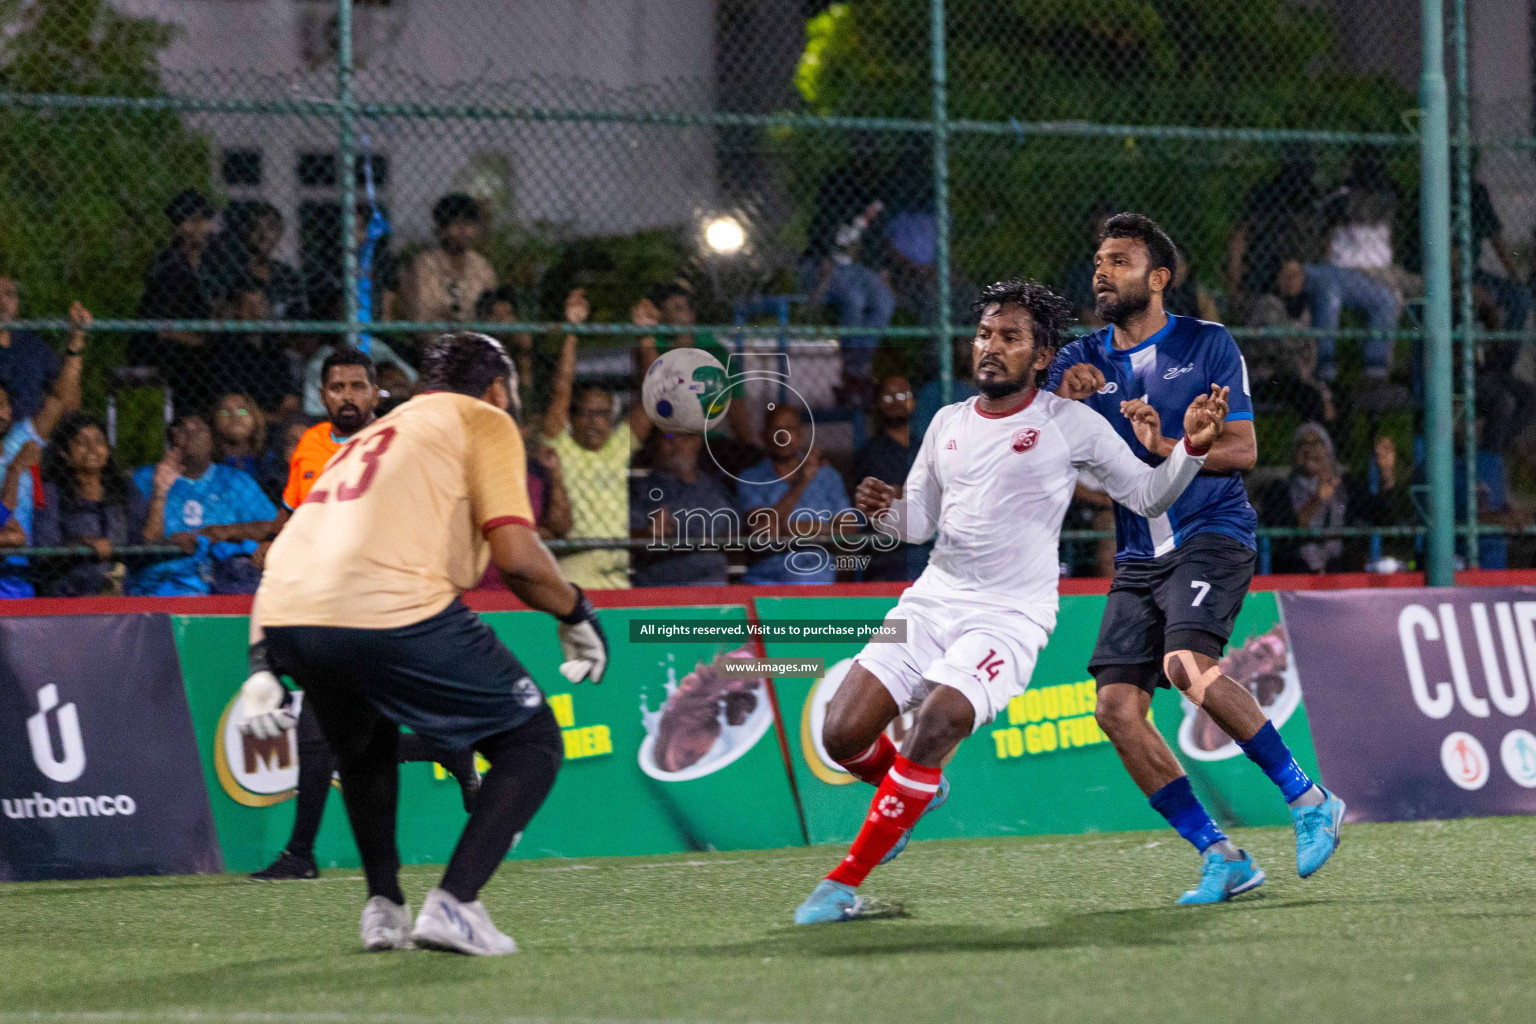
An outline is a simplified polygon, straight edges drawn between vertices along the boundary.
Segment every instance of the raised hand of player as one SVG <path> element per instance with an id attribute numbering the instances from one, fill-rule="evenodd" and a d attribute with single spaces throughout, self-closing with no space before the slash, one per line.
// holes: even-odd
<path id="1" fill-rule="evenodd" d="M 1184 419 L 1185 437 L 1190 445 L 1197 448 L 1209 448 L 1222 435 L 1228 411 L 1228 388 L 1212 384 L 1210 393 L 1198 396 L 1187 408 Z"/>
<path id="2" fill-rule="evenodd" d="M 866 515 L 871 515 L 890 508 L 897 495 L 897 488 L 873 477 L 867 477 L 857 487 L 855 493 L 855 503 L 858 510 Z"/>
<path id="3" fill-rule="evenodd" d="M 1164 440 L 1161 432 L 1160 417 L 1154 408 L 1140 398 L 1121 402 L 1120 411 L 1130 422 L 1138 441 L 1150 452 L 1160 455 L 1166 455 Z"/>
<path id="4" fill-rule="evenodd" d="M 1058 396 L 1076 401 L 1084 400 L 1097 392 L 1107 384 L 1104 375 L 1098 368 L 1086 363 L 1079 363 L 1067 368 L 1056 392 Z"/>

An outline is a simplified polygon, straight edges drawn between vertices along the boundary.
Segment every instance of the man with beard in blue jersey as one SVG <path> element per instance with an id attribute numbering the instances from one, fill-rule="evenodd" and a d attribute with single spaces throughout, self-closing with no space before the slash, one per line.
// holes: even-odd
<path id="1" fill-rule="evenodd" d="M 1200 475 L 1163 515 L 1148 519 L 1116 504 L 1117 567 L 1089 670 L 1098 684 L 1096 719 L 1151 804 L 1203 857 L 1202 881 L 1180 898 L 1179 903 L 1218 903 L 1262 884 L 1265 873 L 1226 837 L 1202 806 L 1175 755 L 1147 716 L 1154 691 L 1170 684 L 1207 713 L 1279 787 L 1296 824 L 1298 874 L 1305 879 L 1320 868 L 1336 850 L 1346 805 L 1307 776 L 1249 691 L 1221 672 L 1218 664 L 1254 573 L 1256 519 L 1240 476 L 1258 457 L 1246 366 L 1228 330 L 1217 324 L 1165 313 L 1162 296 L 1174 273 L 1177 249 L 1164 231 L 1144 215 L 1123 212 L 1105 222 L 1094 259 L 1094 304 L 1106 326 L 1064 347 L 1052 364 L 1046 388 L 1065 398 L 1086 402 L 1107 419 L 1141 458 L 1155 466 L 1180 442 L 1162 435 L 1161 422 L 1179 423 L 1190 400 L 1217 385 L 1231 389 L 1226 430 L 1212 448 Z"/>

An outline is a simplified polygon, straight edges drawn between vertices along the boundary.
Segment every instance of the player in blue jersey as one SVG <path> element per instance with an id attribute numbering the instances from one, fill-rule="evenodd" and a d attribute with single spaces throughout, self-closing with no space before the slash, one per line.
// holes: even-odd
<path id="1" fill-rule="evenodd" d="M 1179 903 L 1216 903 L 1259 886 L 1265 877 L 1252 858 L 1229 840 L 1201 805 L 1175 755 L 1147 717 L 1154 691 L 1172 684 L 1210 716 L 1278 786 L 1291 809 L 1296 831 L 1298 872 L 1304 879 L 1320 868 L 1337 848 L 1345 803 L 1307 777 L 1249 690 L 1221 672 L 1218 664 L 1254 572 L 1256 517 L 1239 474 L 1255 465 L 1257 451 L 1246 365 L 1228 330 L 1217 324 L 1165 313 L 1162 296 L 1173 275 L 1177 250 L 1165 232 L 1144 215 L 1123 212 L 1105 223 L 1094 259 L 1095 310 L 1108 325 L 1064 347 L 1053 362 L 1046 387 L 1064 398 L 1083 401 L 1103 415 L 1141 458 L 1157 465 L 1180 441 L 1163 436 L 1161 422 L 1179 423 L 1189 402 L 1217 385 L 1231 389 L 1226 430 L 1212 448 L 1201 474 L 1162 516 L 1148 519 L 1116 504 L 1117 568 L 1089 669 L 1098 684 L 1096 719 L 1151 804 L 1203 857 L 1202 879 Z"/>

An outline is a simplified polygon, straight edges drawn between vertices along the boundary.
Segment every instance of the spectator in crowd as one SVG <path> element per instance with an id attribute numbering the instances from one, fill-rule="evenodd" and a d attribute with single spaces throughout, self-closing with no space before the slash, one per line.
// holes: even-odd
<path id="1" fill-rule="evenodd" d="M 234 334 L 219 334 L 209 339 L 209 386 L 252 396 L 260 407 L 275 413 L 298 406 L 298 389 L 284 336 L 257 331 Z M 226 298 L 226 312 L 234 319 L 257 322 L 273 319 L 266 293 L 254 279 L 247 278 L 236 284 Z"/>
<path id="2" fill-rule="evenodd" d="M 1310 421 L 1297 428 L 1293 442 L 1293 468 L 1288 480 L 1276 481 L 1264 489 L 1259 502 L 1260 522 L 1267 526 L 1322 530 L 1353 526 L 1388 525 L 1409 522 L 1413 513 L 1406 482 L 1398 479 L 1395 446 L 1390 438 L 1378 437 L 1373 451 L 1374 482 L 1346 473 L 1336 458 L 1333 442 L 1323 425 Z M 1275 572 L 1334 573 L 1345 569 L 1346 542 L 1342 537 L 1298 541 L 1274 540 L 1272 565 Z"/>
<path id="3" fill-rule="evenodd" d="M 852 477 L 855 483 L 874 477 L 895 487 L 899 497 L 917 451 L 911 431 L 911 418 L 916 406 L 915 394 L 907 378 L 897 375 L 881 380 L 876 397 L 875 416 L 879 432 L 855 454 Z M 926 561 L 926 548 L 902 544 L 889 551 L 872 549 L 870 562 L 863 571 L 864 581 L 894 581 L 914 579 Z"/>
<path id="4" fill-rule="evenodd" d="M 885 208 L 883 202 L 874 198 L 857 210 L 843 204 L 835 220 L 826 216 L 835 197 L 824 197 L 818 207 L 803 265 L 812 309 L 829 302 L 835 309 L 840 326 L 883 331 L 890 323 L 897 301 L 885 276 L 864 260 L 865 240 Z M 840 338 L 846 387 L 853 393 L 868 393 L 873 356 L 880 341 L 879 334 L 847 334 Z"/>
<path id="5" fill-rule="evenodd" d="M 442 197 L 433 205 L 432 214 L 438 245 L 422 252 L 412 261 L 404 277 L 405 308 L 409 319 L 421 321 L 463 321 L 471 318 L 480 295 L 497 287 L 497 275 L 488 260 L 475 249 L 481 237 L 484 217 L 479 203 L 468 194 L 454 193 Z"/>
<path id="6" fill-rule="evenodd" d="M 1470 209 L 1474 286 L 1486 290 L 1500 309 L 1502 330 L 1522 332 L 1527 329 L 1532 297 L 1530 290 L 1522 281 L 1522 275 L 1502 222 L 1492 202 L 1488 187 L 1476 179 L 1477 169 L 1474 156 Z M 1504 272 L 1503 277 L 1482 268 L 1481 260 L 1484 250 L 1484 242 L 1488 243 Z M 1509 366 L 1489 367 L 1495 372 L 1509 372 L 1518 353 L 1519 345 L 1506 345 Z"/>
<path id="7" fill-rule="evenodd" d="M 1282 156 L 1282 164 L 1274 176 L 1251 187 L 1245 201 L 1243 216 L 1229 235 L 1227 249 L 1227 281 L 1235 322 L 1252 323 L 1252 304 L 1265 294 L 1272 294 L 1282 261 L 1294 257 L 1305 263 L 1320 263 L 1323 257 L 1323 193 L 1316 183 L 1316 164 L 1306 146 L 1288 146 Z"/>
<path id="8" fill-rule="evenodd" d="M 686 279 L 678 278 L 656 290 L 652 297 L 640 300 L 631 311 L 631 323 L 642 327 L 661 326 L 692 327 L 696 322 L 692 287 Z M 676 348 L 699 348 L 715 358 L 728 375 L 731 371 L 730 352 L 711 332 L 688 332 L 657 337 L 643 336 L 637 340 L 637 378 L 642 381 L 652 361 L 661 354 Z M 755 443 L 750 411 L 746 400 L 733 400 L 727 409 L 725 421 L 734 439 L 745 444 Z M 739 389 L 733 398 L 742 399 Z"/>
<path id="9" fill-rule="evenodd" d="M 828 551 L 812 541 L 829 539 L 835 528 L 848 529 L 858 520 L 848 499 L 844 482 L 834 468 L 825 463 L 819 450 L 807 445 L 805 425 L 798 407 L 782 403 L 768 413 L 764 428 L 768 456 L 742 473 L 738 481 L 737 502 L 748 537 L 770 541 L 778 550 L 749 565 L 743 581 L 752 584 L 806 584 L 835 582 L 836 572 Z"/>
<path id="10" fill-rule="evenodd" d="M 1247 364 L 1254 379 L 1264 384 L 1264 405 L 1291 408 L 1305 421 L 1315 421 L 1334 431 L 1342 418 L 1340 403 L 1330 384 L 1318 374 L 1318 342 L 1308 334 L 1311 326 L 1311 311 L 1306 295 L 1306 271 L 1298 258 L 1286 258 L 1280 262 L 1271 292 L 1259 296 L 1250 303 L 1249 326 L 1263 328 L 1285 328 L 1296 332 L 1293 336 L 1261 338 L 1248 342 L 1244 353 L 1253 353 Z"/>
<path id="11" fill-rule="evenodd" d="M 1475 466 L 1478 525 L 1519 529 L 1531 524 L 1529 515 L 1511 502 L 1508 460 L 1504 452 L 1492 449 L 1489 443 L 1490 425 L 1487 419 L 1479 414 L 1475 424 L 1478 440 Z M 1467 463 L 1465 455 L 1464 425 L 1458 416 L 1454 441 L 1457 454 L 1454 471 L 1455 512 L 1458 525 L 1467 526 Z M 1478 567 L 1485 569 L 1509 569 L 1509 538 L 1502 534 L 1478 536 Z M 1457 537 L 1457 552 L 1465 557 L 1467 550 L 1467 538 Z M 1425 469 L 1421 464 L 1416 474 L 1423 480 Z"/>
<path id="12" fill-rule="evenodd" d="M 395 320 L 401 287 L 401 268 L 390 247 L 391 235 L 387 233 L 380 237 L 375 245 L 368 277 L 370 316 L 375 323 Z M 373 208 L 366 202 L 358 202 L 354 212 L 354 235 L 358 253 L 363 253 L 367 242 L 368 230 L 373 217 Z M 335 285 L 340 286 L 342 280 L 339 273 Z"/>
<path id="13" fill-rule="evenodd" d="M 1384 380 L 1390 371 L 1394 332 L 1401 310 L 1407 274 L 1395 265 L 1392 241 L 1392 222 L 1400 202 L 1399 190 L 1388 176 L 1379 151 L 1374 147 L 1363 147 L 1356 154 L 1348 181 L 1324 203 L 1328 221 L 1327 264 L 1306 264 L 1306 289 L 1311 301 L 1313 326 L 1327 332 L 1337 331 L 1343 308 L 1359 309 L 1365 313 L 1369 329 L 1377 334 L 1364 345 L 1366 377 L 1372 381 Z M 1319 338 L 1319 375 L 1330 382 L 1336 377 L 1335 337 L 1328 333 Z"/>
<path id="14" fill-rule="evenodd" d="M 524 409 L 532 407 L 536 381 L 533 362 L 533 337 L 524 331 L 508 334 L 497 334 L 496 338 L 503 341 L 518 373 L 521 403 Z M 502 323 L 512 323 L 518 320 L 516 294 L 511 286 L 505 285 L 481 294 L 476 304 L 475 319 L 480 321 Z"/>
<path id="15" fill-rule="evenodd" d="M 1179 248 L 1176 252 L 1176 266 L 1174 274 L 1164 294 L 1165 310 L 1171 314 L 1219 323 L 1221 316 L 1213 295 L 1193 274 L 1186 254 Z"/>
<path id="16" fill-rule="evenodd" d="M 954 375 L 951 402 L 961 402 L 979 394 L 975 386 L 969 339 L 958 339 L 954 342 L 952 365 Z M 917 393 L 917 403 L 912 422 L 912 436 L 920 441 L 936 413 L 944 404 L 942 396 L 942 381 L 936 377 L 922 386 Z"/>
<path id="17" fill-rule="evenodd" d="M 1078 320 L 1089 327 L 1101 327 L 1104 322 L 1097 315 L 1093 283 L 1094 275 L 1093 256 L 1107 220 L 1119 211 L 1119 205 L 1102 199 L 1090 209 L 1090 221 L 1089 246 L 1081 257 L 1070 266 L 1064 277 L 1063 296 L 1068 299 Z"/>
<path id="18" fill-rule="evenodd" d="M 317 347 L 305 367 L 302 412 L 317 420 L 327 415 L 321 392 L 321 374 L 325 361 L 332 353 L 345 346 L 345 338 L 334 335 Z M 394 367 L 399 376 L 393 377 L 392 382 L 402 378 L 411 386 L 404 389 L 397 387 L 391 389 L 392 398 L 396 390 L 412 391 L 419 378 L 417 370 L 379 335 L 366 335 L 358 346 L 373 360 L 383 388 L 387 367 Z M 339 319 L 342 314 L 340 308 L 342 297 L 338 292 L 329 297 L 321 319 Z"/>
<path id="19" fill-rule="evenodd" d="M 39 547 L 84 546 L 93 549 L 95 560 L 59 567 L 44 584 L 44 591 L 51 596 L 121 595 L 125 568 L 111 559 L 115 550 L 129 543 L 131 515 L 128 481 L 114 460 L 103 422 L 89 413 L 77 412 L 63 418 L 44 454 L 42 466 L 43 500 L 34 520 L 34 541 Z"/>
<path id="20" fill-rule="evenodd" d="M 223 396 L 213 411 L 213 424 L 216 462 L 241 471 L 259 480 L 267 433 L 266 420 L 261 410 L 249 396 L 234 391 Z"/>
<path id="21" fill-rule="evenodd" d="M 18 318 L 20 307 L 19 282 L 14 278 L 0 274 L 0 382 L 11 397 L 13 415 L 19 420 L 31 419 L 40 412 L 44 401 L 60 371 L 60 361 L 53 349 L 33 330 L 11 330 L 5 325 Z"/>
<path id="22" fill-rule="evenodd" d="M 261 201 L 231 207 L 226 213 L 226 228 L 211 245 L 208 258 L 209 272 L 216 294 L 227 301 L 245 287 L 253 288 L 262 294 L 270 317 L 274 319 L 304 320 L 309 318 L 309 305 L 304 277 L 295 267 L 273 255 L 284 234 L 284 220 L 280 211 L 269 203 Z M 231 318 L 242 319 L 232 305 L 220 313 L 227 313 Z"/>
<path id="23" fill-rule="evenodd" d="M 651 430 L 651 422 L 639 400 L 632 403 L 627 420 L 618 423 L 619 397 L 605 388 L 590 385 L 575 389 L 577 342 L 575 334 L 565 336 L 552 382 L 550 402 L 543 418 L 543 438 L 558 457 L 570 498 L 572 522 L 569 539 L 607 539 L 623 545 L 629 536 L 629 460 Z M 573 583 L 589 589 L 613 589 L 630 587 L 628 547 L 575 552 L 559 559 L 564 576 Z M 564 312 L 566 322 L 577 325 L 585 322 L 591 311 L 583 289 L 577 288 L 567 295 Z"/>
<path id="24" fill-rule="evenodd" d="M 662 433 L 656 439 L 650 475 L 630 481 L 630 528 L 632 537 L 653 542 L 645 549 L 634 552 L 634 586 L 719 585 L 727 583 L 727 556 L 723 550 L 697 550 L 702 545 L 731 543 L 735 538 L 737 519 L 733 497 L 719 478 L 700 467 L 700 455 L 704 441 L 703 436 Z M 663 550 L 674 545 L 684 550 Z"/>
<path id="25" fill-rule="evenodd" d="M 175 232 L 171 243 L 154 258 L 147 271 L 138 314 L 141 319 L 180 320 L 204 320 L 213 318 L 215 292 L 205 257 L 215 229 L 215 208 L 201 192 L 189 189 L 175 195 L 164 210 Z M 129 355 L 137 363 L 158 367 L 178 407 L 204 408 L 213 401 L 205 335 L 197 331 L 170 330 L 136 338 Z"/>
<path id="26" fill-rule="evenodd" d="M 938 224 L 930 185 L 924 185 L 922 198 L 902 206 L 894 206 L 886 224 L 886 246 L 884 260 L 892 289 L 898 304 L 914 313 L 922 324 L 936 324 L 938 315 L 937 250 Z M 975 288 L 952 263 L 950 295 L 952 321 L 960 320 L 973 303 Z"/>
<path id="27" fill-rule="evenodd" d="M 130 580 L 129 593 L 139 595 L 169 596 L 217 593 L 254 593 L 260 573 L 250 556 L 276 531 L 277 511 L 255 480 L 240 470 L 213 462 L 214 436 L 202 415 L 182 412 L 169 426 L 167 453 L 158 465 L 142 467 L 133 474 L 133 488 L 144 509 L 140 517 L 139 534 L 145 544 L 171 544 L 185 554 L 137 571 Z"/>
<path id="28" fill-rule="evenodd" d="M 10 393 L 0 385 L 0 501 L 23 534 L 23 544 L 31 543 L 34 512 L 43 496 L 40 469 L 44 446 L 63 417 L 79 409 L 81 398 L 81 382 L 87 331 L 92 323 L 92 316 L 80 302 L 73 302 L 68 314 L 73 326 L 66 345 L 60 371 L 35 415 L 28 417 L 15 417 Z M 17 555 L 0 564 L 0 597 L 31 597 L 34 589 L 27 579 L 27 562 Z"/>
<path id="29" fill-rule="evenodd" d="M 263 491 L 275 505 L 280 505 L 289 474 L 289 467 L 295 451 L 303 436 L 313 424 L 311 420 L 301 414 L 293 413 L 283 418 L 275 430 L 269 432 L 269 445 L 262 454 L 256 477 Z"/>

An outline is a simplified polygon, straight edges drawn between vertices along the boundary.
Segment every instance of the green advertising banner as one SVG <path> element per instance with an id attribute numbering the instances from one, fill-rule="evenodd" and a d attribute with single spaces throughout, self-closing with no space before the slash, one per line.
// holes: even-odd
<path id="1" fill-rule="evenodd" d="M 1126 774 L 1109 742 L 1094 722 L 1095 687 L 1086 670 L 1104 607 L 1103 596 L 1063 596 L 1057 629 L 1042 654 L 1029 689 L 998 718 L 965 743 L 945 771 L 953 786 L 950 801 L 923 824 L 923 835 L 928 838 L 1155 829 L 1165 825 Z M 825 709 L 862 644 L 857 642 L 805 644 L 767 639 L 764 644 L 769 658 L 817 657 L 826 659 L 827 673 L 819 679 L 780 679 L 775 682 L 791 750 L 791 762 L 812 843 L 851 841 L 868 807 L 871 792 L 828 759 L 818 740 Z M 1287 809 L 1267 780 L 1206 717 L 1172 690 L 1160 690 L 1153 701 L 1153 719 L 1185 765 L 1198 793 L 1219 821 L 1232 826 L 1287 823 Z M 1255 692 L 1306 770 L 1316 773 L 1316 758 L 1273 594 L 1251 594 L 1239 617 L 1224 668 Z M 896 603 L 894 598 L 787 598 L 758 598 L 754 605 L 762 623 L 791 619 L 880 619 Z M 899 744 L 910 718 L 894 722 L 890 734 Z"/>
<path id="2" fill-rule="evenodd" d="M 483 616 L 544 688 L 564 734 L 566 759 L 555 788 L 514 853 L 518 857 L 622 855 L 799 845 L 803 840 L 765 679 L 751 676 L 723 676 L 721 661 L 754 653 L 740 643 L 670 641 L 664 644 L 629 644 L 631 620 L 687 618 L 745 621 L 744 605 L 602 610 L 599 618 L 612 643 L 612 660 L 602 685 L 570 686 L 557 671 L 560 655 L 553 619 L 534 612 L 489 613 Z M 245 677 L 246 618 L 176 616 L 173 622 L 203 767 L 226 865 L 230 871 L 252 871 L 273 859 L 288 839 L 297 774 L 296 740 L 293 734 L 265 743 L 240 735 L 229 715 L 236 691 Z M 406 863 L 446 862 L 465 819 L 457 785 L 435 764 L 401 765 L 400 849 Z M 353 866 L 358 862 L 338 793 L 334 793 L 315 848 L 321 866 Z"/>

